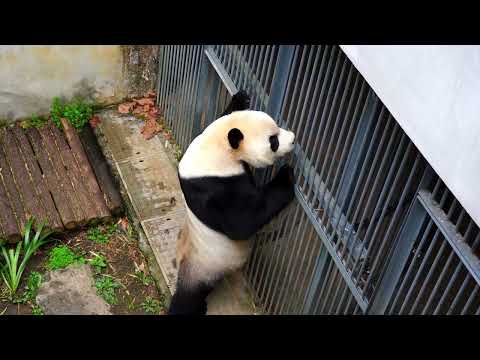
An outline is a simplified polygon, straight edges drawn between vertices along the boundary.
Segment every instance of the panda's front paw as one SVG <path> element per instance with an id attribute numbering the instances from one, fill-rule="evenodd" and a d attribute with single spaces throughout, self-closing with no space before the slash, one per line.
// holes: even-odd
<path id="1" fill-rule="evenodd" d="M 279 169 L 279 170 L 277 174 L 277 177 L 282 184 L 289 187 L 293 187 L 295 183 L 294 175 L 294 171 L 292 167 L 290 165 L 286 164 Z"/>
<path id="2" fill-rule="evenodd" d="M 236 94 L 232 96 L 232 106 L 234 111 L 238 111 L 245 110 L 249 109 L 250 105 L 250 98 L 248 94 L 247 94 L 245 90 L 241 90 L 236 93 Z"/>

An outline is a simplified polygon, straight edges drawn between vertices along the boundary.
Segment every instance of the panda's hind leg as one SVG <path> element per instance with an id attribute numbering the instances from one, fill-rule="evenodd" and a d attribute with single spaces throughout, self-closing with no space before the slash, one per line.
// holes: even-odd
<path id="1" fill-rule="evenodd" d="M 169 308 L 168 315 L 206 315 L 207 311 L 207 304 L 206 300 L 208 296 L 221 279 L 211 282 L 207 282 L 191 278 L 192 272 L 189 271 L 187 262 L 185 260 L 180 263 L 176 290 L 172 298 Z"/>
<path id="2" fill-rule="evenodd" d="M 189 288 L 185 286 L 178 287 L 172 298 L 168 313 L 170 315 L 206 315 L 207 311 L 207 304 L 206 299 L 215 286 L 204 284 L 198 284 L 197 286 Z"/>

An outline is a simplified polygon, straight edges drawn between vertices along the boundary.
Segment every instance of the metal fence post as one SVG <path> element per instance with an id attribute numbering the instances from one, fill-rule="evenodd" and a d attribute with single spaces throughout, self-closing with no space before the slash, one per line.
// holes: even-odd
<path id="1" fill-rule="evenodd" d="M 207 83 L 209 70 L 209 62 L 205 54 L 203 48 L 200 62 L 199 77 L 195 94 L 195 98 L 196 98 L 194 115 L 192 131 L 192 139 L 199 135 L 201 132 L 201 124 L 202 114 L 204 110 L 204 100 L 205 92 L 207 87 Z"/>
<path id="2" fill-rule="evenodd" d="M 272 80 L 271 91 L 269 95 L 269 101 L 266 112 L 276 120 L 280 121 L 280 113 L 287 89 L 287 83 L 292 64 L 295 46 L 281 46 L 279 50 L 277 62 Z"/>
<path id="3" fill-rule="evenodd" d="M 384 314 L 393 294 L 412 249 L 424 222 L 428 215 L 425 209 L 417 199 L 416 199 L 406 217 L 406 220 L 399 234 L 395 245 L 391 254 L 387 257 L 389 260 L 385 270 L 377 288 L 374 293 L 366 312 L 368 314 Z M 428 167 L 422 179 L 419 189 L 425 188 L 434 176 L 434 172 L 432 168 Z"/>
<path id="4" fill-rule="evenodd" d="M 295 46 L 291 45 L 282 45 L 279 49 L 278 57 L 273 76 L 271 86 L 271 90 L 269 95 L 269 99 L 266 111 L 281 127 L 283 122 L 281 118 L 281 111 L 287 90 L 289 74 L 292 69 Z M 256 172 L 259 179 L 264 182 L 269 178 L 272 170 L 272 168 L 262 169 Z"/>

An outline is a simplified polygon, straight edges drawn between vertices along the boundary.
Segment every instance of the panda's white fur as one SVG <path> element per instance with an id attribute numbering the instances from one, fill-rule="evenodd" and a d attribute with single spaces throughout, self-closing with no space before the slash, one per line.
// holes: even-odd
<path id="1" fill-rule="evenodd" d="M 193 140 L 180 161 L 178 173 L 182 184 L 210 177 L 221 178 L 228 180 L 245 174 L 245 163 L 254 167 L 264 167 L 273 164 L 277 158 L 285 155 L 293 149 L 294 134 L 289 131 L 279 128 L 273 119 L 265 112 L 245 110 L 235 112 L 221 117 L 208 126 L 202 133 Z M 250 238 L 232 239 L 222 232 L 214 230 L 197 217 L 185 200 L 186 212 L 185 224 L 179 236 L 177 247 L 177 267 L 179 271 L 179 281 L 177 285 L 177 297 L 183 297 L 177 302 L 186 301 L 188 289 L 196 289 L 201 286 L 212 286 L 226 274 L 241 268 L 246 263 L 252 247 Z M 230 129 L 238 129 L 243 136 L 237 149 L 232 147 L 228 137 Z M 278 148 L 273 152 L 268 138 L 275 135 L 278 139 Z M 192 295 L 192 302 L 197 295 Z M 177 314 L 184 310 L 176 310 Z M 183 304 L 176 307 L 188 306 Z"/>
<path id="2" fill-rule="evenodd" d="M 211 229 L 203 223 L 194 215 L 190 209 L 186 205 L 186 217 L 185 228 L 188 228 L 188 236 L 189 248 L 188 259 L 191 266 L 191 270 L 196 275 L 189 278 L 190 285 L 194 285 L 194 282 L 203 281 L 210 283 L 217 280 L 219 275 L 234 271 L 241 268 L 247 260 L 251 250 L 251 241 L 233 241 L 223 234 Z M 177 254 L 177 258 L 181 261 L 186 254 L 182 253 L 184 249 L 180 249 L 181 252 Z"/>

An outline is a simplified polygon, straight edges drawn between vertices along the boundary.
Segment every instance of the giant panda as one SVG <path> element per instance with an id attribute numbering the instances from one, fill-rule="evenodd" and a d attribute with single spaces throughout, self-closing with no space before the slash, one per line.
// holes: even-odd
<path id="1" fill-rule="evenodd" d="M 249 167 L 261 168 L 271 165 L 279 158 L 293 150 L 295 133 L 278 127 L 276 123 L 268 114 L 259 111 L 247 110 L 249 100 L 247 95 L 242 91 L 233 96 L 232 101 L 223 115 L 207 127 L 191 143 L 184 154 L 178 166 L 178 174 L 181 188 L 185 202 L 186 214 L 185 223 L 179 234 L 177 245 L 176 265 L 178 270 L 176 289 L 170 304 L 168 314 L 195 314 L 204 315 L 208 312 L 206 298 L 225 275 L 241 268 L 246 262 L 252 247 L 252 236 L 270 221 L 294 199 L 294 186 L 293 171 L 290 166 L 284 165 L 270 182 L 263 186 L 257 186 Z"/>

